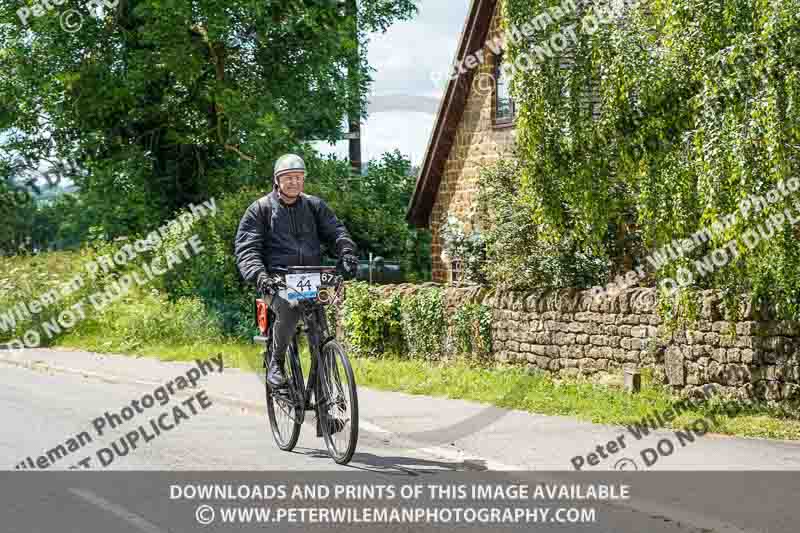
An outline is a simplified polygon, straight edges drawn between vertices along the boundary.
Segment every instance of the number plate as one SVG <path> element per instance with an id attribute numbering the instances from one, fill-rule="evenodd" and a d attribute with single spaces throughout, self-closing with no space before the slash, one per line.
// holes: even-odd
<path id="1" fill-rule="evenodd" d="M 301 300 L 317 298 L 318 293 L 321 282 L 320 277 L 320 273 L 309 273 L 305 274 L 287 274 L 285 278 L 288 289 L 282 290 L 280 296 L 290 302 L 295 302 Z"/>

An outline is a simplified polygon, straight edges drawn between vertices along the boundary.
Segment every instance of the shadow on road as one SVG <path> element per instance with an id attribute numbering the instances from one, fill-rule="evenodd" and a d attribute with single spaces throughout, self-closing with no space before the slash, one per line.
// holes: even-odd
<path id="1" fill-rule="evenodd" d="M 459 462 L 449 462 L 411 457 L 383 456 L 357 451 L 348 467 L 352 469 L 396 476 L 407 476 L 414 477 L 426 474 L 434 474 L 446 472 L 462 471 L 473 472 L 487 471 L 488 468 L 484 461 L 476 460 L 471 460 Z M 293 452 L 315 459 L 331 460 L 327 450 L 303 448 L 298 447 Z"/>

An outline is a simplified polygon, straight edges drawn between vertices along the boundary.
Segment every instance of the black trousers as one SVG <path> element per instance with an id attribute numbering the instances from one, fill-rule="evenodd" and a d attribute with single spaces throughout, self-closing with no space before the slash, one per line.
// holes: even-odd
<path id="1" fill-rule="evenodd" d="M 299 305 L 293 307 L 285 300 L 276 295 L 265 297 L 270 308 L 275 314 L 275 319 L 272 330 L 273 340 L 272 350 L 273 358 L 285 359 L 286 352 L 295 332 L 302 313 Z"/>

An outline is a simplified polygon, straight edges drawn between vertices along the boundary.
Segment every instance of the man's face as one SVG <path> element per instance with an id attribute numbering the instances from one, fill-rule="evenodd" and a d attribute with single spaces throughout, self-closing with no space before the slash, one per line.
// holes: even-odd
<path id="1" fill-rule="evenodd" d="M 305 171 L 291 171 L 281 175 L 278 179 L 279 183 L 280 191 L 282 195 L 290 199 L 298 197 L 304 190 L 304 185 Z"/>

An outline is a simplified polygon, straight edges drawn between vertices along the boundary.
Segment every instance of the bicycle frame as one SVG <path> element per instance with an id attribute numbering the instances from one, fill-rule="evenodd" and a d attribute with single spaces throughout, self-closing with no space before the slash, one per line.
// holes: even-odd
<path id="1" fill-rule="evenodd" d="M 304 411 L 313 410 L 317 407 L 311 404 L 311 397 L 314 392 L 317 378 L 317 374 L 325 345 L 335 338 L 329 335 L 327 321 L 324 310 L 321 306 L 315 305 L 305 305 L 301 303 L 305 308 L 303 311 L 303 330 L 306 335 L 308 342 L 311 359 L 311 365 L 307 383 L 305 384 L 304 401 Z M 316 397 L 317 403 L 321 400 Z"/>
<path id="2" fill-rule="evenodd" d="M 337 270 L 327 267 L 294 267 L 286 270 L 301 275 L 273 283 L 274 292 L 282 291 L 272 297 L 266 313 L 274 317 L 277 298 L 285 299 L 294 309 L 292 314 L 303 322 L 303 328 L 295 330 L 288 351 L 289 380 L 285 387 L 272 388 L 266 379 L 267 412 L 273 436 L 278 447 L 284 451 L 291 451 L 297 445 L 306 411 L 315 410 L 317 437 L 322 437 L 331 456 L 337 464 L 347 464 L 352 458 L 358 442 L 358 400 L 353 369 L 342 346 L 338 343 L 329 328 L 326 305 L 339 303 L 344 291 L 343 278 Z M 269 367 L 275 321 L 267 329 L 264 320 L 264 303 L 258 302 L 256 318 L 261 329 L 268 337 L 254 337 L 254 341 L 267 345 L 264 351 L 265 367 Z M 307 336 L 311 360 L 308 381 L 304 383 L 304 373 L 300 363 L 297 339 L 301 330 Z M 281 412 L 288 416 L 288 426 L 279 418 Z M 317 283 L 316 293 L 312 288 Z"/>
<path id="3" fill-rule="evenodd" d="M 334 340 L 335 336 L 330 334 L 327 319 L 323 305 L 315 301 L 301 300 L 296 304 L 301 307 L 301 313 L 303 324 L 302 330 L 305 334 L 308 341 L 311 361 L 311 365 L 307 383 L 300 384 L 303 391 L 303 411 L 313 411 L 317 406 L 311 403 L 311 397 L 315 390 L 319 366 L 324 348 L 330 341 Z M 275 295 L 269 305 L 270 312 L 274 313 L 272 304 L 278 296 Z M 333 300 L 334 301 L 338 298 L 341 285 L 340 282 Z M 256 336 L 255 340 L 266 343 L 267 338 Z M 322 267 L 320 271 L 327 271 L 326 267 Z M 321 400 L 316 397 L 317 403 Z M 271 346 L 266 348 L 271 351 Z M 302 267 L 306 269 L 311 267 Z"/>

